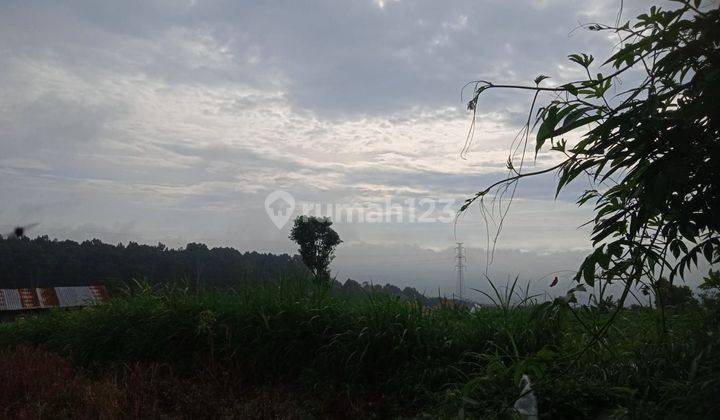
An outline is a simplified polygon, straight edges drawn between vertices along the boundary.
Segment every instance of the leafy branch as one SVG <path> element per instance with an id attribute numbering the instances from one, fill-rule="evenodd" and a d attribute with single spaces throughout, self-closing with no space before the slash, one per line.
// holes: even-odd
<path id="1" fill-rule="evenodd" d="M 593 70 L 594 57 L 586 54 L 571 54 L 567 59 L 584 69 L 587 78 L 552 87 L 539 86 L 548 76 L 541 75 L 530 85 L 499 84 L 484 80 L 471 81 L 474 91 L 467 107 L 474 115 L 463 152 L 467 153 L 474 134 L 474 125 L 481 95 L 491 89 L 527 90 L 534 93 L 527 121 L 511 146 L 507 177 L 478 192 L 464 202 L 459 214 L 478 201 L 487 224 L 497 207 L 499 216 L 493 249 L 521 179 L 557 171 L 558 177 L 555 196 L 584 173 L 592 186 L 577 199 L 578 206 L 594 203 L 595 218 L 591 219 L 593 250 L 578 269 L 575 280 L 593 286 L 596 279 L 624 283 L 621 306 L 634 285 L 654 284 L 668 268 L 671 281 L 696 265 L 701 257 L 712 263 L 720 261 L 720 176 L 720 118 L 715 101 L 720 93 L 720 28 L 719 8 L 703 8 L 700 1 L 680 0 L 676 9 L 666 10 L 653 6 L 648 13 L 638 16 L 635 22 L 611 25 L 593 24 L 586 28 L 595 31 L 612 31 L 618 35 L 621 45 L 600 67 L 612 66 L 608 76 Z M 544 151 L 561 155 L 562 162 L 546 169 L 524 173 L 523 167 L 530 131 L 535 133 L 534 155 Z M 620 75 L 627 72 L 646 75 L 635 86 L 611 96 L 607 95 Z M 535 124 L 530 125 L 540 94 L 553 94 L 553 99 L 537 110 Z M 521 155 L 519 166 L 512 161 L 520 149 Z M 489 195 L 492 199 L 489 210 L 484 201 Z M 503 198 L 510 191 L 509 201 Z"/>

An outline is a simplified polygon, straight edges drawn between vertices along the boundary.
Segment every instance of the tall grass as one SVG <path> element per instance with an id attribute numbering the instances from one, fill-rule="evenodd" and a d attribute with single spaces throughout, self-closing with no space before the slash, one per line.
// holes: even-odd
<path id="1" fill-rule="evenodd" d="M 625 312 L 608 336 L 576 360 L 569 358 L 590 340 L 592 322 L 601 323 L 604 316 L 590 308 L 580 309 L 576 318 L 551 305 L 484 308 L 471 312 L 465 308 L 448 306 L 429 311 L 418 303 L 385 296 L 351 300 L 338 298 L 327 289 L 289 278 L 279 284 L 234 291 L 206 291 L 198 294 L 181 287 L 167 289 L 135 288 L 128 297 L 113 300 L 110 304 L 73 311 L 56 310 L 34 317 L 0 325 L 0 349 L 21 345 L 37 346 L 71 360 L 73 365 L 92 376 L 111 372 L 126 372 L 133 366 L 169 366 L 178 378 L 212 378 L 218 397 L 280 387 L 313 397 L 300 399 L 298 407 L 326 416 L 345 415 L 411 416 L 425 413 L 434 416 L 506 416 L 518 394 L 519 377 L 528 373 L 534 380 L 542 414 L 558 418 L 577 418 L 611 411 L 637 417 L 652 416 L 720 414 L 718 403 L 718 335 L 705 324 L 700 312 L 682 311 L 669 319 L 671 338 L 661 344 L 653 327 L 654 315 L 648 308 Z M 348 406 L 340 409 L 336 405 L 341 399 Z"/>

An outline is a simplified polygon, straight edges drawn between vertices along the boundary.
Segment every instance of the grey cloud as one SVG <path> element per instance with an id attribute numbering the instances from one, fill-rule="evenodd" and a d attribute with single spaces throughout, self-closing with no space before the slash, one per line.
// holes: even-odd
<path id="1" fill-rule="evenodd" d="M 97 35 L 110 37 L 115 48 L 121 40 L 156 40 L 179 28 L 189 30 L 188 41 L 210 35 L 212 43 L 228 55 L 230 62 L 223 66 L 214 66 L 208 56 L 188 68 L 188 55 L 167 48 L 137 61 L 146 63 L 134 69 L 161 76 L 170 81 L 192 81 L 198 83 L 213 83 L 217 80 L 254 83 L 265 74 L 277 72 L 288 89 L 288 96 L 297 106 L 327 115 L 342 115 L 350 113 L 385 113 L 415 105 L 457 104 L 459 89 L 466 82 L 480 77 L 515 82 L 527 82 L 540 73 L 554 75 L 556 63 L 563 61 L 566 54 L 583 49 L 604 52 L 611 46 L 604 37 L 579 31 L 569 34 L 579 21 L 612 20 L 620 2 L 607 0 L 590 15 L 583 11 L 584 2 L 549 1 L 520 7 L 514 2 L 421 1 L 388 3 L 382 10 L 374 1 L 326 1 L 310 3 L 303 1 L 256 2 L 204 1 L 181 3 L 161 1 L 143 1 L 118 3 L 78 1 L 60 6 L 54 2 L 8 5 L 5 21 L 13 27 L 15 35 L 35 26 L 46 38 L 30 33 L 36 47 L 49 38 L 57 46 L 63 41 L 84 44 L 89 55 L 97 55 L 93 41 Z M 634 2 L 626 2 L 625 9 L 633 9 Z M 48 22 L 51 16 L 57 18 L 56 23 Z"/>
<path id="2" fill-rule="evenodd" d="M 542 73 L 563 78 L 573 74 L 557 67 L 567 53 L 583 50 L 605 52 L 613 43 L 596 34 L 579 31 L 567 36 L 578 21 L 613 19 L 619 0 L 518 2 L 498 1 L 397 1 L 380 8 L 374 0 L 242 2 L 219 0 L 176 2 L 167 0 L 34 2 L 9 0 L 0 7 L 0 223 L 6 225 L 40 222 L 37 233 L 80 240 L 96 236 L 111 242 L 133 240 L 179 246 L 191 241 L 276 252 L 292 252 L 287 230 L 276 230 L 264 212 L 263 199 L 273 189 L 287 189 L 299 200 L 318 202 L 374 202 L 378 196 L 464 198 L 503 176 L 504 157 L 497 149 L 509 147 L 514 132 L 525 120 L 529 98 L 525 93 L 491 92 L 481 100 L 482 128 L 468 162 L 458 160 L 468 116 L 459 97 L 461 85 L 478 77 L 522 83 Z M 587 232 L 575 229 L 587 216 L 571 203 L 584 184 L 573 185 L 553 203 L 554 179 L 552 175 L 521 182 L 516 205 L 502 239 L 505 246 L 520 249 L 587 247 Z M 337 225 L 347 243 L 377 243 L 400 249 L 400 241 L 425 247 L 443 247 L 457 238 L 448 224 Z M 477 213 L 462 221 L 459 237 L 475 246 L 482 245 L 485 232 Z M 386 275 L 412 282 L 414 264 L 408 260 Z M 349 245 L 338 259 L 338 267 L 358 273 L 368 269 L 353 264 Z M 417 280 L 431 288 L 434 277 L 427 273 Z M 645 2 L 625 0 L 628 13 Z"/>
<path id="3" fill-rule="evenodd" d="M 501 171 L 478 174 L 451 174 L 438 172 L 414 170 L 382 169 L 369 169 L 367 170 L 352 170 L 345 173 L 346 184 L 355 185 L 360 182 L 365 182 L 396 187 L 396 188 L 409 187 L 425 190 L 436 196 L 467 197 L 507 177 L 507 171 Z M 550 173 L 539 176 L 525 178 L 518 183 L 517 196 L 521 198 L 532 199 L 553 199 L 557 182 L 555 174 Z M 557 200 L 575 202 L 579 194 L 591 186 L 581 178 L 566 187 Z"/>
<path id="4" fill-rule="evenodd" d="M 0 118 L 0 141 L 3 145 L 6 156 L 31 156 L 47 149 L 58 151 L 75 150 L 82 145 L 97 139 L 101 134 L 104 125 L 111 113 L 118 113 L 119 109 L 109 109 L 102 106 L 94 106 L 52 94 L 46 94 L 32 100 L 23 106 L 12 109 Z"/>

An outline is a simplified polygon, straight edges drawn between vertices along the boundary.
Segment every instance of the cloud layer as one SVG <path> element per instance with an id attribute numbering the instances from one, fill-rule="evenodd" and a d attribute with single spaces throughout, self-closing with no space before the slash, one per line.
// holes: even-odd
<path id="1" fill-rule="evenodd" d="M 275 190 L 289 191 L 298 201 L 367 205 L 388 199 L 448 198 L 460 201 L 503 175 L 509 147 L 525 116 L 529 98 L 524 93 L 491 93 L 480 101 L 476 138 L 467 160 L 458 157 L 470 122 L 459 92 L 464 83 L 479 78 L 524 84 L 542 72 L 559 82 L 578 76 L 563 58 L 570 52 L 587 51 L 603 55 L 612 48 L 614 40 L 573 28 L 584 22 L 614 21 L 619 2 L 545 1 L 294 1 L 238 2 L 211 0 L 139 1 L 2 2 L 0 19 L 0 226 L 40 222 L 36 233 L 78 239 L 97 237 L 110 241 L 164 242 L 175 247 L 190 241 L 272 251 L 291 251 L 286 230 L 278 231 L 264 213 L 264 196 Z M 537 252 L 587 249 L 587 230 L 577 229 L 591 213 L 572 204 L 574 189 L 553 202 L 552 175 L 522 184 L 498 247 Z M 447 248 L 459 239 L 478 246 L 485 245 L 485 227 L 477 211 L 471 211 L 457 224 L 337 224 L 347 244 Z M 625 2 L 625 15 L 632 15 L 644 2 Z M 549 165 L 554 157 L 541 152 L 535 165 Z M 340 269 L 347 262 L 353 259 L 341 255 L 336 262 Z"/>

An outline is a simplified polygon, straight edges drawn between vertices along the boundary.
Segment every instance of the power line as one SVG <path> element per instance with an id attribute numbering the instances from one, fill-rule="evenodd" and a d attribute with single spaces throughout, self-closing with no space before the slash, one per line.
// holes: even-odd
<path id="1" fill-rule="evenodd" d="M 458 300 L 462 300 L 464 285 L 464 278 L 465 272 L 467 268 L 466 263 L 466 259 L 467 259 L 465 251 L 463 248 L 463 243 L 458 241 L 456 249 L 456 263 L 455 267 L 456 273 L 456 292 Z"/>

